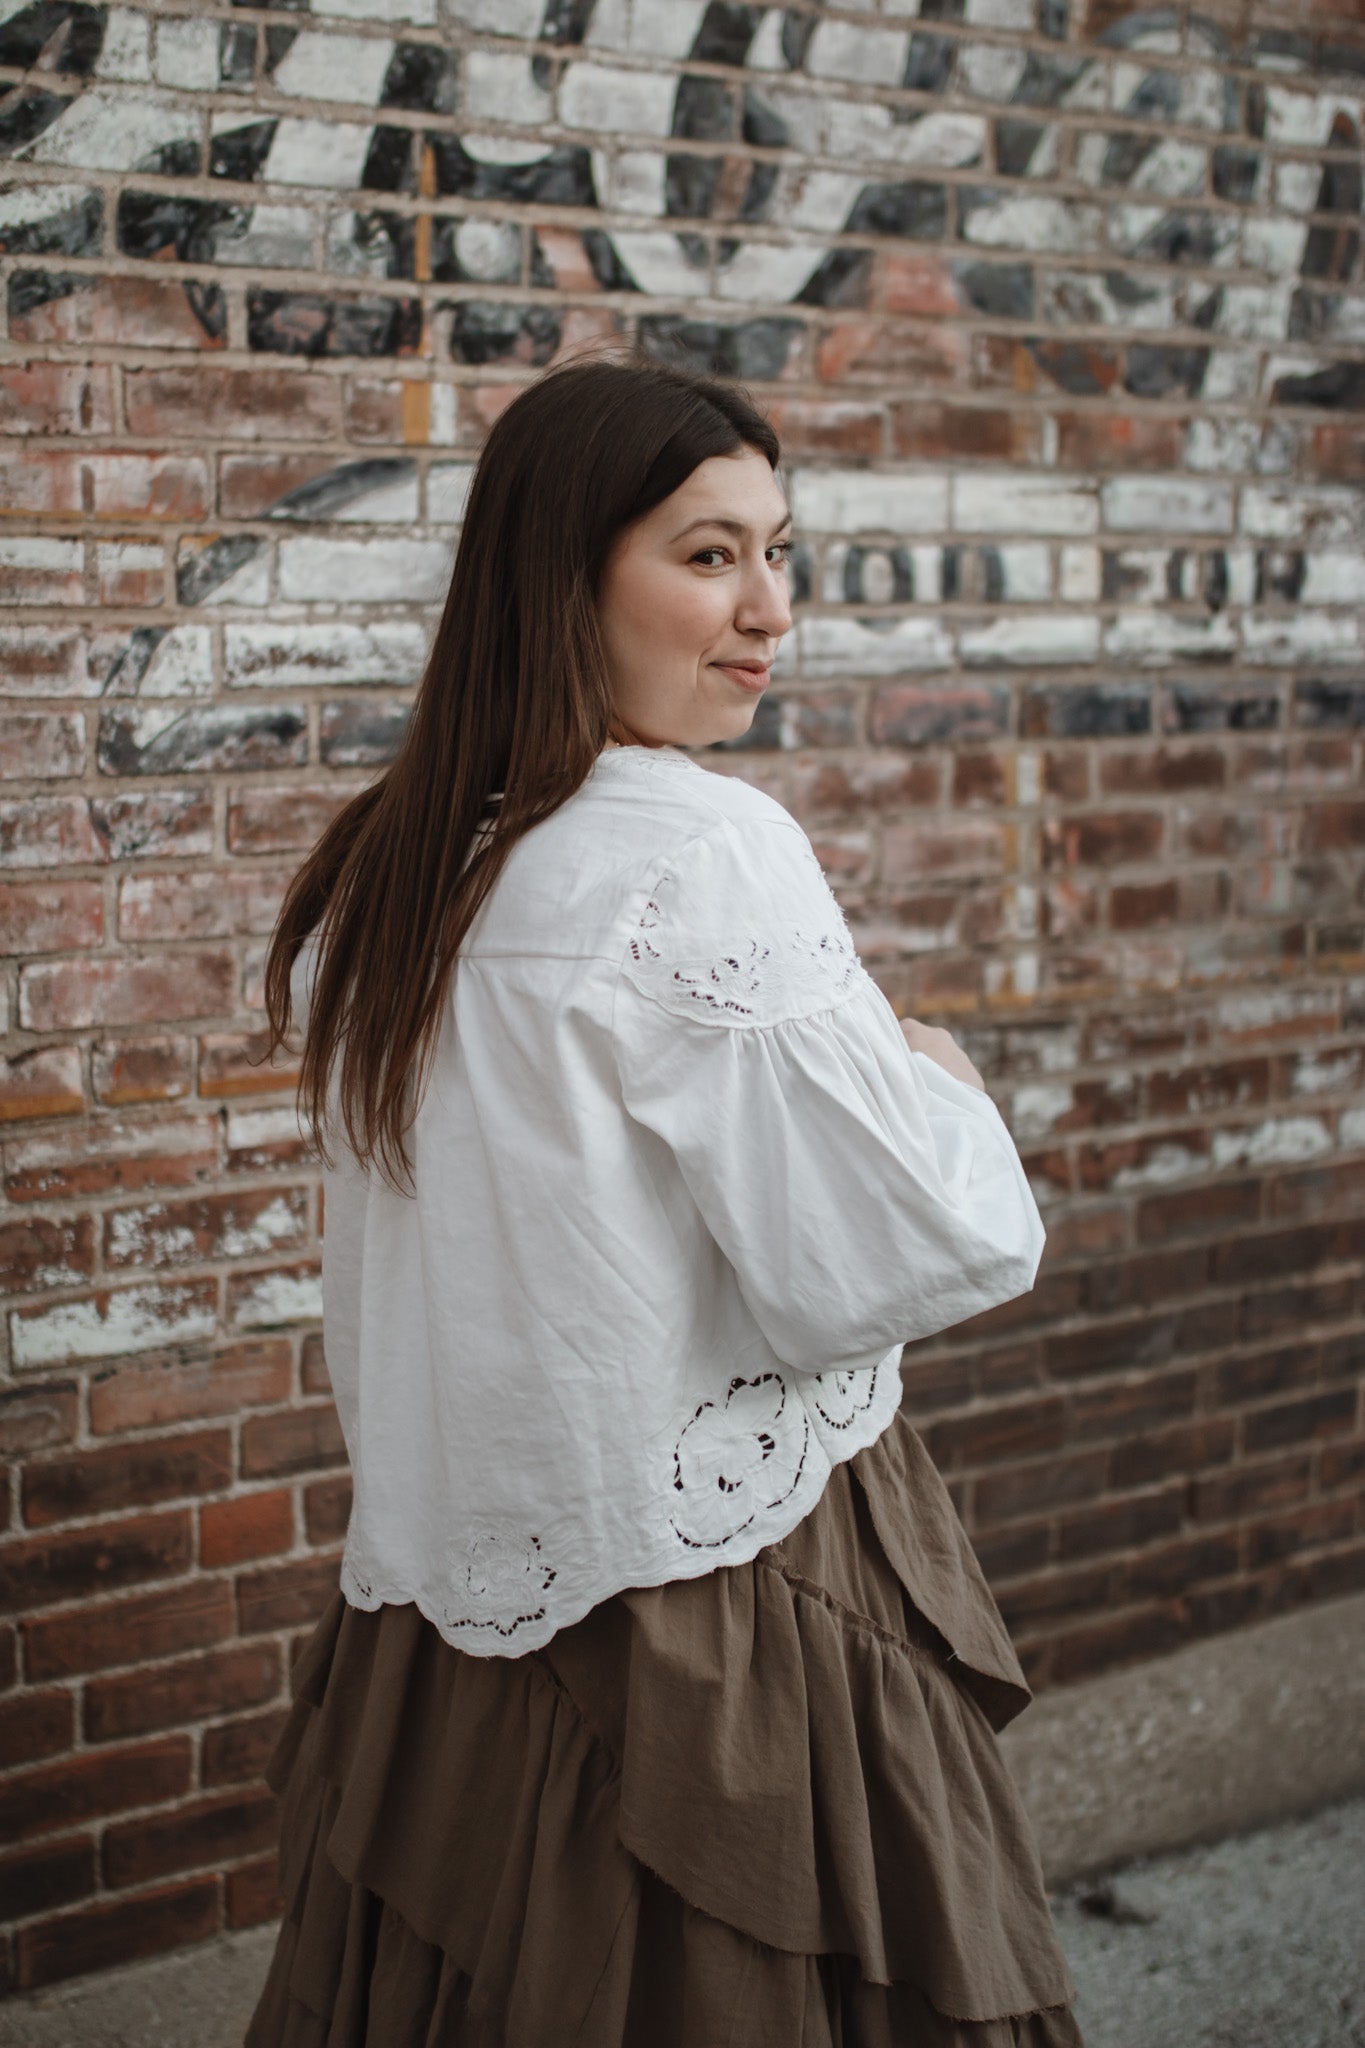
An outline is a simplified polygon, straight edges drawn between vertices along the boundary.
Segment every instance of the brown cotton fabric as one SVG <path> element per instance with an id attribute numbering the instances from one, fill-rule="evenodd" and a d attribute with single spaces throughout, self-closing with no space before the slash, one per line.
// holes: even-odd
<path id="1" fill-rule="evenodd" d="M 294 1672 L 294 1705 L 266 1775 L 281 1799 L 285 1920 L 244 2048 L 1084 2048 L 1030 1826 L 995 1736 L 1032 1698 L 1007 1633 L 941 1477 L 903 1414 L 879 1441 L 836 1468 L 818 1505 L 790 1535 L 741 1566 L 610 1598 L 538 1651 L 514 1659 L 476 1658 L 447 1644 L 412 1604 L 364 1613 L 335 1595 Z"/>

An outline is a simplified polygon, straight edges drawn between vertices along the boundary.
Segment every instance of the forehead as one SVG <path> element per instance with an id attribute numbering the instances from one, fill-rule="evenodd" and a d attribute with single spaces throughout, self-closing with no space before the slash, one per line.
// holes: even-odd
<path id="1" fill-rule="evenodd" d="M 650 516 L 651 522 L 675 528 L 680 524 L 707 517 L 738 521 L 769 529 L 786 515 L 786 502 L 776 477 L 764 454 L 749 447 L 732 456 L 716 456 L 704 460 Z"/>

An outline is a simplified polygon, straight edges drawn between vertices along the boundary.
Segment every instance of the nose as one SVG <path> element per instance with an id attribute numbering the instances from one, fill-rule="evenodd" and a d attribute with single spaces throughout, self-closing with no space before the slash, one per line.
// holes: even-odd
<path id="1" fill-rule="evenodd" d="M 791 626 L 792 618 L 785 568 L 767 561 L 766 554 L 749 568 L 743 582 L 735 622 L 739 630 L 750 633 L 760 633 L 775 639 L 786 633 Z"/>

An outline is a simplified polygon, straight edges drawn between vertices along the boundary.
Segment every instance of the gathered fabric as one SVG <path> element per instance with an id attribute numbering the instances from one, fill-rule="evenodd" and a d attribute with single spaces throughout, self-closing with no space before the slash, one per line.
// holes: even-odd
<path id="1" fill-rule="evenodd" d="M 1033 1284 L 1045 1233 L 1005 1120 L 989 1097 L 909 1047 L 890 1004 L 864 967 L 804 830 L 778 802 L 732 774 L 712 773 L 675 748 L 607 750 L 571 797 L 518 841 L 463 943 L 411 1139 L 414 1193 L 397 1193 L 337 1141 L 324 1179 L 323 1336 L 355 1490 L 339 1585 L 353 1608 L 414 1607 L 448 1644 L 478 1657 L 515 1658 L 542 1648 L 622 1589 L 659 1587 L 753 1560 L 811 1514 L 836 1468 L 879 1439 L 898 1411 L 902 1346 L 1024 1292 Z M 293 964 L 295 1013 L 305 1023 L 318 950 L 310 939 Z"/>
<path id="2" fill-rule="evenodd" d="M 945 1487 L 903 1412 L 876 1443 L 836 1467 L 813 1513 L 746 1563 L 657 1587 L 623 1589 L 541 1649 L 518 1658 L 476 1658 L 448 1644 L 412 1604 L 363 1612 L 335 1595 L 294 1671 L 294 1702 L 267 1774 L 282 1803 L 284 1923 L 244 2048 L 1084 2048 L 1030 1826 L 996 1737 L 1032 1697 Z"/>

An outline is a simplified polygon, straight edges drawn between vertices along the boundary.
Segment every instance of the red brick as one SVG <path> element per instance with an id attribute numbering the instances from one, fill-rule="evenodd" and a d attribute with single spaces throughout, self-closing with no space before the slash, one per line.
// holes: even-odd
<path id="1" fill-rule="evenodd" d="M 72 1693 L 63 1689 L 40 1691 L 26 1689 L 0 1702 L 0 1756 L 7 1771 L 70 1750 L 74 1740 L 74 1702 Z"/>
<path id="2" fill-rule="evenodd" d="M 211 1116 L 173 1121 L 92 1118 L 81 1129 L 16 1140 L 6 1150 L 5 1191 L 12 1200 L 63 1199 L 150 1186 L 189 1185 L 207 1178 L 218 1165 L 218 1126 Z"/>
<path id="3" fill-rule="evenodd" d="M 92 1049 L 92 1067 L 95 1097 L 100 1103 L 113 1107 L 141 1103 L 179 1100 L 189 1094 L 192 1084 L 192 1041 L 183 1037 L 157 1036 L 151 1037 L 97 1041 Z"/>
<path id="4" fill-rule="evenodd" d="M 166 593 L 166 558 L 161 542 L 142 539 L 124 544 L 112 541 L 96 544 L 96 559 L 99 604 L 103 607 L 154 608 L 164 603 Z"/>
<path id="5" fill-rule="evenodd" d="M 816 350 L 817 375 L 822 382 L 834 384 L 893 383 L 900 385 L 966 383 L 969 340 L 962 329 L 947 325 L 937 328 L 922 328 L 904 320 L 850 317 L 831 324 L 820 336 Z"/>
<path id="6" fill-rule="evenodd" d="M 75 1044 L 37 1049 L 8 1058 L 0 1058 L 0 1123 L 81 1113 L 85 1107 L 80 1049 Z"/>
<path id="7" fill-rule="evenodd" d="M 89 803 L 81 796 L 25 798 L 0 802 L 0 856 L 9 866 L 30 868 L 89 863 L 102 857 L 92 825 Z"/>
<path id="8" fill-rule="evenodd" d="M 16 1985 L 24 1991 L 204 1940 L 219 1930 L 221 1910 L 217 1878 L 200 1878 L 191 1882 L 160 1887 L 134 1898 L 75 1911 L 22 1928 L 15 1937 Z"/>
<path id="9" fill-rule="evenodd" d="M 96 1857 L 93 1837 L 79 1835 L 31 1848 L 0 1860 L 0 1920 L 15 1920 L 43 1913 L 90 1895 L 96 1888 Z"/>
<path id="10" fill-rule="evenodd" d="M 273 453 L 223 456 L 219 464 L 219 512 L 224 519 L 259 519 L 271 515 L 288 494 L 331 473 L 336 467 L 336 457 L 323 453 Z"/>
<path id="11" fill-rule="evenodd" d="M 268 1711 L 227 1721 L 204 1731 L 201 1754 L 201 1778 L 205 1787 L 260 1779 L 287 1721 L 289 1708 L 282 1706 Z"/>
<path id="12" fill-rule="evenodd" d="M 29 1540 L 11 1542 L 0 1548 L 0 1613 L 24 1613 L 73 1599 L 87 1600 L 108 1589 L 172 1576 L 190 1569 L 193 1559 L 193 1533 L 189 1514 L 185 1510 L 126 1517 L 102 1526 L 43 1535 Z M 30 1677 L 44 1675 L 32 1666 L 27 1666 Z"/>
<path id="13" fill-rule="evenodd" d="M 1144 1603 L 1067 1631 L 1047 1646 L 1045 1662 L 1048 1684 L 1070 1683 L 1103 1671 L 1129 1666 L 1161 1655 L 1180 1646 L 1196 1632 L 1187 1600 L 1177 1599 Z"/>
<path id="14" fill-rule="evenodd" d="M 124 1599 L 94 1604 L 91 1585 L 77 1583 L 74 1595 L 86 1603 L 77 1610 L 41 1617 L 30 1617 L 23 1622 L 26 1672 L 34 1680 L 69 1677 L 119 1666 L 142 1666 L 176 1653 L 221 1642 L 233 1632 L 234 1619 L 231 1589 L 224 1581 L 199 1578 Z"/>
<path id="15" fill-rule="evenodd" d="M 68 951 L 99 946 L 104 938 L 103 891 L 98 881 L 61 881 L 0 884 L 0 929 L 7 934 L 7 947 L 12 953 L 29 955 Z"/>
<path id="16" fill-rule="evenodd" d="M 1054 1456 L 1049 1459 L 978 1477 L 973 1487 L 973 1507 L 975 1519 L 983 1525 L 1037 1513 L 1076 1501 L 1093 1499 L 1105 1489 L 1108 1452 L 1102 1447 Z"/>
<path id="17" fill-rule="evenodd" d="M 112 371 L 108 366 L 29 362 L 0 366 L 0 433 L 48 435 L 109 434 L 114 430 Z"/>
<path id="18" fill-rule="evenodd" d="M 0 1457 L 15 1458 L 35 1450 L 73 1441 L 79 1422 L 79 1392 L 75 1382 L 48 1380 L 34 1385 L 13 1387 L 0 1393 Z"/>
<path id="19" fill-rule="evenodd" d="M 205 869 L 190 873 L 128 876 L 119 886 L 118 928 L 120 940 L 135 942 L 162 939 L 199 939 L 247 934 L 268 935 L 274 927 L 287 878 L 278 872 L 253 869 L 228 873 Z"/>
<path id="20" fill-rule="evenodd" d="M 87 1216 L 57 1220 L 42 1216 L 0 1223 L 0 1292 L 63 1286 L 92 1275 L 95 1268 L 96 1235 L 94 1218 Z"/>
<path id="21" fill-rule="evenodd" d="M 218 1491 L 230 1485 L 232 1477 L 232 1439 L 227 1429 L 177 1434 L 100 1449 L 82 1449 L 78 1454 L 31 1462 L 22 1476 L 23 1513 L 29 1527 L 38 1527 L 127 1507 L 145 1505 Z"/>
<path id="22" fill-rule="evenodd" d="M 954 318 L 962 312 L 962 300 L 954 278 L 952 265 L 945 256 L 935 251 L 888 247 L 876 252 L 874 297 L 888 312 Z"/>
<path id="23" fill-rule="evenodd" d="M 84 1690 L 83 1732 L 87 1742 L 97 1743 L 137 1736 L 199 1720 L 236 1708 L 254 1707 L 277 1698 L 282 1680 L 278 1646 L 271 1642 L 229 1646 L 166 1664 L 144 1666 L 118 1675 L 89 1681 Z"/>
<path id="24" fill-rule="evenodd" d="M 278 1187 L 157 1201 L 108 1210 L 104 1217 L 103 1249 L 105 1266 L 111 1271 L 126 1267 L 162 1269 L 172 1265 L 268 1254 L 277 1249 L 294 1249 L 306 1242 L 309 1224 L 307 1188 Z"/>
<path id="25" fill-rule="evenodd" d="M 82 513 L 82 457 L 76 453 L 20 450 L 11 453 L 0 449 L 0 515 L 12 517 L 31 516 L 73 516 Z"/>
<path id="26" fill-rule="evenodd" d="M 287 1338 L 244 1341 L 198 1359 L 141 1362 L 93 1374 L 90 1389 L 90 1427 L 97 1436 L 236 1412 L 245 1407 L 277 1404 L 289 1398 L 291 1382 L 291 1351 Z"/>
<path id="27" fill-rule="evenodd" d="M 1266 1460 L 1191 1479 L 1189 1487 L 1191 1517 L 1200 1522 L 1236 1520 L 1260 1513 L 1266 1509 L 1305 1501 L 1311 1488 L 1311 1459 L 1305 1452 L 1284 1460 Z"/>
<path id="28" fill-rule="evenodd" d="M 1249 1455 L 1285 1444 L 1306 1442 L 1350 1431 L 1356 1421 L 1357 1397 L 1355 1388 L 1348 1386 L 1250 1412 L 1243 1418 L 1243 1445 Z"/>
<path id="29" fill-rule="evenodd" d="M 1110 1499 L 1091 1511 L 1059 1519 L 1057 1535 L 1057 1558 L 1063 1561 L 1117 1555 L 1179 1530 L 1182 1522 L 1184 1486 L 1179 1479 L 1162 1490 L 1121 1499 Z"/>
<path id="30" fill-rule="evenodd" d="M 77 288 L 10 315 L 10 338 L 24 342 L 119 344 L 141 347 L 223 347 L 223 338 L 209 335 L 195 313 L 187 287 L 178 281 L 132 275 L 80 278 Z"/>
<path id="31" fill-rule="evenodd" d="M 1038 1455 L 1061 1447 L 1067 1440 L 1067 1406 L 1059 1395 L 994 1407 L 990 1411 L 942 1418 L 920 1431 L 932 1457 L 942 1471 L 1000 1463 Z"/>
<path id="32" fill-rule="evenodd" d="M 210 511 L 210 488 L 207 464 L 199 456 L 129 452 L 84 458 L 84 470 L 89 483 L 92 515 L 97 519 L 145 519 L 157 521 L 200 520 Z"/>
<path id="33" fill-rule="evenodd" d="M 271 1036 L 267 1031 L 204 1034 L 199 1041 L 199 1094 L 205 1099 L 223 1099 L 273 1093 L 296 1087 L 301 1059 L 278 1048 L 268 1061 L 265 1057 Z"/>
<path id="34" fill-rule="evenodd" d="M 343 1462 L 346 1450 L 335 1408 L 330 1402 L 274 1414 L 254 1416 L 243 1422 L 241 1440 L 241 1470 L 244 1478 L 285 1477 Z"/>
<path id="35" fill-rule="evenodd" d="M 156 1878 L 206 1866 L 220 1870 L 225 1863 L 261 1853 L 273 1843 L 277 1828 L 276 1799 L 268 1790 L 239 1792 L 197 1802 L 169 1813 L 119 1824 L 106 1828 L 102 1848 L 103 1883 L 116 1890 L 143 1884 Z"/>
<path id="36" fill-rule="evenodd" d="M 100 960 L 38 963 L 20 971 L 20 1020 L 26 1030 L 43 1031 L 146 1022 L 170 1022 L 231 1011 L 235 1000 L 236 964 L 231 952 L 220 948 L 118 956 Z"/>
<path id="37" fill-rule="evenodd" d="M 1061 414 L 1058 418 L 1058 466 L 1064 470 L 1112 470 L 1126 473 L 1150 470 L 1181 470 L 1186 424 L 1178 419 L 1092 412 Z"/>
<path id="38" fill-rule="evenodd" d="M 232 792 L 228 803 L 227 840 L 229 851 L 235 854 L 292 852 L 309 850 L 354 792 L 347 790 L 286 790 L 246 787 Z"/>
<path id="39" fill-rule="evenodd" d="M 0 714 L 0 779 L 60 778 L 81 774 L 85 759 L 84 721 L 75 713 L 18 712 Z M 16 945 L 11 950 L 24 950 Z"/>
<path id="40" fill-rule="evenodd" d="M 279 1919 L 286 1909 L 280 1885 L 277 1855 L 272 1854 L 238 1866 L 225 1874 L 225 1923 L 230 1928 L 252 1927 Z"/>
<path id="41" fill-rule="evenodd" d="M 1139 1238 L 1147 1242 L 1194 1235 L 1220 1237 L 1258 1222 L 1261 1213 L 1262 1183 L 1254 1181 L 1208 1184 L 1148 1197 L 1137 1203 L 1136 1225 Z"/>
<path id="42" fill-rule="evenodd" d="M 0 1782 L 0 1838 L 14 1841 L 55 1832 L 72 1825 L 154 1802 L 182 1797 L 190 1789 L 192 1756 L 189 1736 L 176 1734 L 136 1747 L 76 1755 L 59 1762 L 39 1766 Z"/>
<path id="43" fill-rule="evenodd" d="M 350 1473 L 309 1484 L 304 1491 L 305 1532 L 309 1543 L 317 1546 L 330 1545 L 342 1540 L 346 1534 L 352 1502 L 352 1484 Z"/>
<path id="44" fill-rule="evenodd" d="M 785 459 L 809 455 L 840 454 L 852 457 L 878 457 L 883 451 L 885 417 L 879 405 L 790 399 L 770 401 L 765 409 L 781 440 Z"/>
<path id="45" fill-rule="evenodd" d="M 917 460 L 956 462 L 983 458 L 1020 463 L 1032 460 L 1038 453 L 1039 427 L 1037 415 L 989 407 L 970 407 L 923 401 L 909 401 L 892 407 L 892 424 L 895 454 Z"/>
<path id="46" fill-rule="evenodd" d="M 292 1494 L 286 1488 L 269 1492 L 241 1495 L 229 1500 L 205 1504 L 200 1513 L 200 1563 L 207 1570 L 288 1552 L 293 1547 L 295 1532 Z"/>
<path id="47" fill-rule="evenodd" d="M 1129 795 L 1174 793 L 1221 789 L 1227 781 L 1227 758 L 1219 748 L 1206 746 L 1177 748 L 1164 746 L 1153 748 L 1127 746 L 1104 753 L 1100 761 L 1100 787 L 1105 793 Z"/>
<path id="48" fill-rule="evenodd" d="M 339 1553 L 301 1559 L 287 1564 L 240 1575 L 236 1581 L 240 1632 L 245 1635 L 275 1631 L 298 1624 L 313 1626 L 338 1587 Z"/>
<path id="49" fill-rule="evenodd" d="M 214 436 L 226 439 L 334 439 L 339 428 L 340 406 L 336 380 L 274 365 L 269 370 L 180 364 L 124 373 L 125 408 L 129 432 L 140 437 L 182 436 L 197 439 L 203 435 L 206 421 L 212 421 Z"/>

